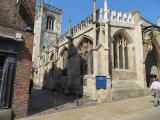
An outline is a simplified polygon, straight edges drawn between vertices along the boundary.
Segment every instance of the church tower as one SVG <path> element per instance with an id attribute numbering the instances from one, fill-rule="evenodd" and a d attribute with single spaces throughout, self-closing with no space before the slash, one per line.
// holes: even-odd
<path id="1" fill-rule="evenodd" d="M 55 51 L 54 50 L 57 46 L 57 42 L 56 42 L 58 37 L 60 37 L 61 33 L 62 15 L 62 10 L 44 2 L 44 0 L 42 0 L 42 2 L 39 0 L 37 11 L 35 19 L 34 33 L 34 37 L 33 54 L 33 59 L 32 57 L 33 65 L 33 79 L 36 81 L 42 78 L 38 78 L 35 76 L 40 76 L 36 74 L 42 74 L 44 73 L 39 73 L 39 67 L 41 67 L 41 62 L 43 59 L 43 62 L 48 62 L 45 60 L 49 60 L 47 58 L 49 57 L 51 52 Z M 37 82 L 37 83 L 34 84 L 40 84 L 37 86 L 42 87 L 42 85 Z"/>

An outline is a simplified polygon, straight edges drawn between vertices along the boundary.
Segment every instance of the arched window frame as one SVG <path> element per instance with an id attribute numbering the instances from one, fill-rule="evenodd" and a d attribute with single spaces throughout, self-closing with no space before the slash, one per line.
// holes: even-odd
<path id="1" fill-rule="evenodd" d="M 114 61 L 114 68 L 117 69 L 129 69 L 129 54 L 128 50 L 129 52 L 128 43 L 129 45 L 128 39 L 130 39 L 125 37 L 127 36 L 125 36 L 121 33 L 117 33 L 119 34 L 114 35 L 113 47 Z"/>
<path id="2" fill-rule="evenodd" d="M 92 40 L 88 39 L 90 38 L 84 37 L 80 42 L 78 45 L 78 49 L 79 59 L 80 64 L 78 65 L 80 65 L 79 68 L 80 75 L 86 75 L 93 74 L 93 54 L 92 47 L 93 49 L 93 44 Z"/>
<path id="3" fill-rule="evenodd" d="M 52 31 L 54 31 L 54 26 L 55 18 L 54 17 L 48 16 L 47 18 L 46 29 Z"/>
<path id="4" fill-rule="evenodd" d="M 66 48 L 64 48 L 61 53 L 61 56 L 62 60 L 61 58 L 62 62 L 61 60 L 62 64 L 62 74 L 63 76 L 67 76 L 68 62 L 68 49 Z"/>

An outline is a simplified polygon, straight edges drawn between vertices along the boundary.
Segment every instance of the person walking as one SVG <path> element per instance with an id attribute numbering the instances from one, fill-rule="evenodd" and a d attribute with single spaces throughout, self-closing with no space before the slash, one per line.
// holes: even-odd
<path id="1" fill-rule="evenodd" d="M 152 81 L 152 83 L 150 87 L 150 92 L 153 92 L 154 94 L 155 100 L 154 101 L 154 105 L 155 107 L 159 105 L 160 99 L 160 83 L 158 79 L 156 77 L 153 83 Z"/>

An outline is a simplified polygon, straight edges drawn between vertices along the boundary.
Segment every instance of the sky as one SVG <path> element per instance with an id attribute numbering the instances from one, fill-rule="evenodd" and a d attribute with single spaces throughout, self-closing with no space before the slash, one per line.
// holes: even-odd
<path id="1" fill-rule="evenodd" d="M 49 3 L 56 7 L 60 8 L 63 10 L 62 25 L 62 33 L 66 32 L 68 29 L 68 22 L 70 18 L 72 22 L 72 26 L 76 25 L 77 24 L 92 13 L 92 0 L 45 0 L 46 3 Z M 160 0 L 108 0 L 108 8 L 112 10 L 120 11 L 121 12 L 126 12 L 134 10 L 139 10 L 141 14 L 142 18 L 143 17 L 154 24 L 157 23 L 157 20 L 160 15 Z M 104 0 L 97 0 L 97 8 L 103 7 L 104 5 Z"/>

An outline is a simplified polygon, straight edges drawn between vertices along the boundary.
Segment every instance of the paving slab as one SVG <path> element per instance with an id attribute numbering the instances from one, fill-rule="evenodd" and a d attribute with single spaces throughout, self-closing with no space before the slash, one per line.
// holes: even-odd
<path id="1" fill-rule="evenodd" d="M 121 119 L 123 120 L 123 118 L 127 120 L 128 119 L 131 117 L 135 116 L 144 112 L 145 111 L 149 110 L 152 111 L 152 109 L 156 109 L 153 106 L 153 97 L 151 96 L 147 96 L 139 98 L 125 100 L 114 102 L 108 103 L 92 106 L 81 108 L 76 108 L 71 110 L 54 113 L 43 115 L 37 115 L 24 118 L 18 120 L 117 120 Z M 160 108 L 158 105 L 159 108 L 158 109 Z"/>

